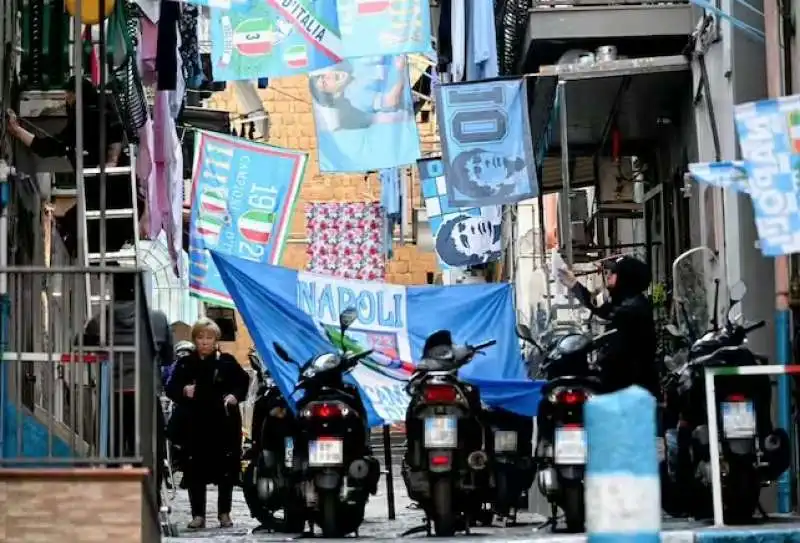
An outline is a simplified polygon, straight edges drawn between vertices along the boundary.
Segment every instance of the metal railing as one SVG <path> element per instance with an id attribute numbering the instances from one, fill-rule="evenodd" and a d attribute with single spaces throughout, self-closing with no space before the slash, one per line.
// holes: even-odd
<path id="1" fill-rule="evenodd" d="M 0 368 L 0 391 L 3 405 L 13 408 L 0 410 L 0 467 L 107 465 L 133 464 L 155 469 L 158 379 L 158 364 L 140 271 L 129 268 L 10 267 L 0 269 L 0 275 L 8 278 L 9 315 L 3 317 L 3 356 Z M 92 318 L 86 319 L 86 274 L 94 281 L 102 279 L 106 285 L 130 286 L 125 297 L 118 292 L 116 300 L 111 287 L 107 297 L 102 297 Z"/>
<path id="2" fill-rule="evenodd" d="M 689 0 L 533 0 L 532 9 L 543 8 L 559 8 L 582 7 L 590 8 L 622 6 L 653 6 L 676 5 L 681 5 L 690 4 Z"/>

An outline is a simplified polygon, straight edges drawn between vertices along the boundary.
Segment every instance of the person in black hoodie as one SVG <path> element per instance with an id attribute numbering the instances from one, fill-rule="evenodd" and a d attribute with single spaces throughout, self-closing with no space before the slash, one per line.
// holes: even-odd
<path id="1" fill-rule="evenodd" d="M 178 361 L 166 389 L 168 397 L 177 403 L 179 409 L 184 409 L 185 439 L 187 462 L 184 476 L 187 482 L 192 518 L 188 529 L 200 529 L 205 527 L 206 505 L 206 486 L 215 483 L 218 487 L 218 515 L 220 527 L 226 528 L 232 526 L 231 513 L 233 487 L 238 481 L 241 468 L 242 438 L 242 419 L 238 404 L 245 400 L 249 386 L 249 376 L 232 355 L 220 352 L 217 347 L 222 332 L 212 319 L 202 318 L 192 327 L 192 339 L 196 348 L 194 352 Z"/>
<path id="2" fill-rule="evenodd" d="M 656 359 L 657 340 L 652 305 L 644 293 L 651 283 L 651 274 L 647 265 L 639 259 L 629 256 L 621 256 L 606 264 L 607 282 L 610 301 L 596 306 L 588 289 L 577 281 L 573 273 L 567 269 L 559 270 L 559 280 L 568 287 L 576 298 L 596 316 L 608 322 L 605 329 L 618 331 L 610 337 L 599 352 L 598 364 L 600 368 L 604 387 L 609 393 L 637 384 L 650 392 L 659 398 L 659 380 Z"/>

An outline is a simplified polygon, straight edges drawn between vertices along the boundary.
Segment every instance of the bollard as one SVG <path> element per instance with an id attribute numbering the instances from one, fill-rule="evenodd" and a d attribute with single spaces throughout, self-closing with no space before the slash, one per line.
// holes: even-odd
<path id="1" fill-rule="evenodd" d="M 656 403 L 654 397 L 641 387 L 633 386 L 621 391 L 591 398 L 585 406 L 585 416 L 588 452 L 585 486 L 586 525 L 588 541 L 594 543 L 657 543 L 660 539 L 661 517 L 660 486 L 656 440 Z"/>

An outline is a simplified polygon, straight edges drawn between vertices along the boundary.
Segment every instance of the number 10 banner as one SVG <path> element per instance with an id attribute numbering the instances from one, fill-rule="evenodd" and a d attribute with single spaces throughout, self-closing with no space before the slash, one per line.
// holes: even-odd
<path id="1" fill-rule="evenodd" d="M 448 196 L 451 205 L 474 207 L 509 204 L 537 196 L 538 184 L 530 129 L 526 83 L 525 79 L 510 79 L 440 85 L 436 90 L 436 100 L 442 140 L 443 158 Z"/>

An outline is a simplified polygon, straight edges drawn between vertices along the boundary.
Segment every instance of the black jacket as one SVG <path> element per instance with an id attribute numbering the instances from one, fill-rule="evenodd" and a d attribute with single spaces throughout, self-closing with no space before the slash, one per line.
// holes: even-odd
<path id="1" fill-rule="evenodd" d="M 177 420 L 182 427 L 169 429 L 172 436 L 178 436 L 190 459 L 191 477 L 204 479 L 208 483 L 237 480 L 240 467 L 242 440 L 242 419 L 239 406 L 224 406 L 224 397 L 232 393 L 240 404 L 245 400 L 249 386 L 249 376 L 232 355 L 225 353 L 218 353 L 202 358 L 195 352 L 178 361 L 166 388 L 167 395 L 177 404 L 175 414 L 181 413 Z M 187 398 L 184 394 L 184 386 L 195 384 L 194 398 Z"/>
<path id="2" fill-rule="evenodd" d="M 594 305 L 590 292 L 578 282 L 572 289 L 573 294 L 595 315 L 608 322 L 606 330 L 616 329 L 616 333 L 608 338 L 604 346 L 600 349 L 598 363 L 601 369 L 604 387 L 610 392 L 622 389 L 634 384 L 645 388 L 657 397 L 659 396 L 659 380 L 656 359 L 657 339 L 652 307 L 649 300 L 643 293 L 650 281 L 650 274 L 643 262 L 633 259 L 629 259 L 639 263 L 617 270 L 617 282 L 614 288 L 610 289 L 611 301 L 599 306 Z"/>

